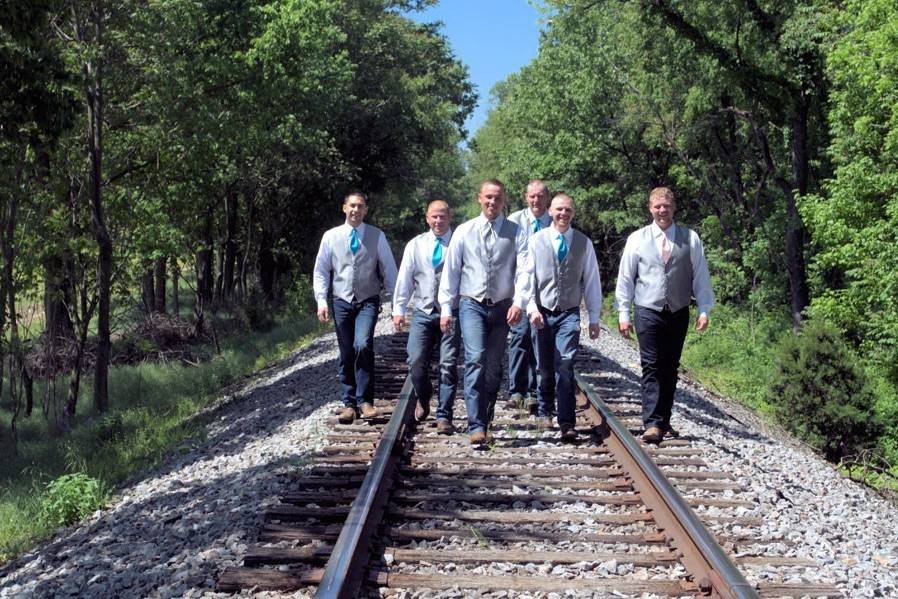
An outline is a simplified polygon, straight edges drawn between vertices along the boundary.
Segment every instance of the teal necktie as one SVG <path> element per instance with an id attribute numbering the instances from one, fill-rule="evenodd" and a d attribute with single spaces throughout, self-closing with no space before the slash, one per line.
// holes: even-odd
<path id="1" fill-rule="evenodd" d="M 532 224 L 532 228 L 534 233 L 535 233 L 541 230 L 542 226 L 539 220 L 535 219 Z"/>
<path id="2" fill-rule="evenodd" d="M 564 260 L 568 252 L 568 248 L 563 234 L 559 234 L 558 237 L 560 243 L 557 251 L 557 255 L 559 263 Z"/>
<path id="3" fill-rule="evenodd" d="M 438 267 L 442 261 L 443 257 L 443 247 L 441 241 L 439 237 L 437 237 L 434 249 L 432 255 L 432 263 L 434 268 Z"/>
<path id="4" fill-rule="evenodd" d="M 357 231 L 354 227 L 351 230 L 351 235 L 349 247 L 353 255 L 357 253 L 361 246 Z"/>

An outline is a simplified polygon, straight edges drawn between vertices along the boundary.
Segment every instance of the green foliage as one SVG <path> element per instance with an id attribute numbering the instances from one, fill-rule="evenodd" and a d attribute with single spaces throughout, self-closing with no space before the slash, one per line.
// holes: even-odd
<path id="1" fill-rule="evenodd" d="M 61 476 L 48 483 L 42 497 L 40 517 L 43 522 L 52 527 L 67 526 L 84 518 L 94 511 L 103 507 L 108 495 L 102 482 L 83 473 L 75 473 Z"/>
<path id="2" fill-rule="evenodd" d="M 768 398 L 784 425 L 815 447 L 821 450 L 828 459 L 835 462 L 874 445 L 882 430 L 876 415 L 876 398 L 865 374 L 851 350 L 833 327 L 816 321 L 808 321 L 799 335 L 785 338 L 780 346 L 776 372 L 771 383 Z"/>

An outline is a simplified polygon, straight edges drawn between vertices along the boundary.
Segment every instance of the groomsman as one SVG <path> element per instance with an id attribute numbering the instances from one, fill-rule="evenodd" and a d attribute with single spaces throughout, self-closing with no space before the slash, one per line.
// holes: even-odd
<path id="1" fill-rule="evenodd" d="M 438 295 L 441 311 L 441 330 L 448 335 L 453 324 L 452 305 L 458 300 L 458 315 L 465 355 L 464 389 L 471 445 L 480 447 L 487 444 L 492 438 L 488 431 L 493 417 L 495 403 L 501 382 L 502 363 L 508 329 L 521 318 L 528 294 L 529 272 L 526 238 L 521 228 L 504 217 L 502 211 L 506 201 L 505 186 L 495 178 L 483 182 L 478 196 L 481 212 L 479 216 L 462 224 L 456 229 L 449 246 Z"/>
<path id="2" fill-rule="evenodd" d="M 338 416 L 339 422 L 346 424 L 354 421 L 360 411 L 362 417 L 370 418 L 378 414 L 373 404 L 374 351 L 373 346 L 374 329 L 380 309 L 380 293 L 382 285 L 389 293 L 395 288 L 396 268 L 394 259 L 384 234 L 380 229 L 363 222 L 368 209 L 368 197 L 362 192 L 352 192 L 344 198 L 343 209 L 346 223 L 324 232 L 314 266 L 313 287 L 318 307 L 317 314 L 320 321 L 325 322 L 329 319 L 328 294 L 332 293 L 335 328 L 339 349 L 339 377 L 342 388 L 343 409 Z"/>
<path id="3" fill-rule="evenodd" d="M 406 246 L 400 267 L 393 299 L 393 322 L 397 332 L 402 329 L 407 307 L 413 297 L 413 316 L 408 339 L 408 355 L 411 379 L 418 399 L 415 416 L 418 421 L 426 419 L 430 412 L 430 402 L 433 391 L 429 370 L 432 350 L 439 341 L 440 348 L 439 361 L 440 373 L 436 422 L 438 434 L 453 434 L 453 408 L 457 382 L 457 359 L 459 344 L 459 327 L 453 327 L 449 333 L 443 333 L 440 328 L 440 308 L 437 298 L 438 289 L 448 247 L 452 236 L 450 208 L 445 201 L 437 199 L 428 204 L 425 219 L 430 230 L 413 238 Z M 457 317 L 457 301 L 452 304 L 452 317 Z"/>
<path id="4" fill-rule="evenodd" d="M 644 426 L 643 440 L 648 443 L 658 443 L 665 437 L 677 435 L 670 422 L 681 354 L 689 322 L 689 307 L 692 297 L 696 298 L 699 313 L 695 327 L 698 332 L 708 327 L 708 313 L 715 302 L 708 267 L 699 236 L 687 227 L 673 223 L 676 204 L 673 192 L 665 187 L 658 187 L 649 192 L 648 207 L 654 222 L 628 236 L 620 264 L 616 292 L 616 300 L 619 312 L 619 333 L 628 339 L 633 328 L 630 319 L 630 305 L 635 302 L 635 322 L 642 366 L 641 388 Z"/>
<path id="5" fill-rule="evenodd" d="M 537 402 L 535 397 L 536 385 L 536 361 L 531 336 L 531 328 L 528 318 L 523 318 L 511 328 L 508 343 L 509 383 L 507 407 L 513 409 L 527 407 L 531 412 L 536 410 Z M 550 198 L 549 191 L 544 181 L 533 180 L 527 185 L 525 196 L 527 206 L 509 216 L 509 220 L 518 225 L 527 237 L 550 226 L 552 220 L 547 210 Z M 529 392 L 530 397 L 524 402 Z"/>
<path id="6" fill-rule="evenodd" d="M 568 195 L 558 194 L 553 198 L 549 210 L 554 224 L 530 236 L 528 247 L 533 268 L 530 290 L 531 298 L 527 305 L 529 320 L 534 330 L 538 376 L 538 417 L 544 425 L 550 425 L 557 401 L 557 417 L 562 441 L 569 442 L 576 441 L 573 363 L 579 348 L 580 332 L 580 303 L 585 299 L 589 320 L 588 328 L 590 339 L 598 338 L 600 329 L 599 321 L 602 301 L 600 276 L 594 247 L 586 235 L 574 229 L 571 225 L 575 212 L 573 201 Z"/>

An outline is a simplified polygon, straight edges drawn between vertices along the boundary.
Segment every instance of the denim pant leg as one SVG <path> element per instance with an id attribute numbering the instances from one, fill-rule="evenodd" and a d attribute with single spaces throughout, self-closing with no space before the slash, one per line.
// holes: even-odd
<path id="1" fill-rule="evenodd" d="M 556 372 L 556 395 L 558 411 L 558 426 L 575 426 L 574 376 L 573 365 L 579 348 L 580 332 L 580 314 L 579 307 L 553 317 L 552 328 L 555 333 L 554 356 Z"/>
<path id="2" fill-rule="evenodd" d="M 483 417 L 489 427 L 493 419 L 495 405 L 501 384 L 502 377 L 503 357 L 505 353 L 505 345 L 509 329 L 507 321 L 507 312 L 513 302 L 509 299 L 487 308 L 488 313 L 485 343 L 486 350 L 485 363 L 485 379 L 484 384 L 485 402 L 481 405 L 486 408 Z"/>
<path id="3" fill-rule="evenodd" d="M 528 320 L 524 314 L 520 321 L 510 328 L 510 333 L 508 337 L 508 348 L 507 352 L 509 373 L 508 377 L 509 385 L 509 394 L 517 393 L 525 395 L 535 386 L 536 380 L 534 348 L 531 337 L 531 328 Z"/>
<path id="4" fill-rule="evenodd" d="M 374 330 L 380 309 L 380 300 L 378 295 L 365 300 L 358 304 L 358 309 L 355 321 L 354 342 L 354 348 L 356 355 L 355 365 L 356 397 L 360 402 L 373 403 L 374 397 Z"/>
<path id="5" fill-rule="evenodd" d="M 339 380 L 341 384 L 342 400 L 344 406 L 357 407 L 356 392 L 354 333 L 356 325 L 356 311 L 353 304 L 338 298 L 333 299 L 333 313 L 339 352 Z"/>
<path id="6" fill-rule="evenodd" d="M 439 318 L 437 314 L 436 327 L 434 332 L 434 323 L 431 315 L 415 308 L 410 328 L 407 346 L 409 373 L 419 404 L 428 405 L 433 393 L 433 386 L 430 379 L 430 357 L 433 346 L 439 334 Z"/>
<path id="7" fill-rule="evenodd" d="M 537 413 L 541 416 L 551 414 L 555 408 L 555 399 L 556 383 L 554 357 L 555 351 L 555 331 L 548 321 L 549 317 L 543 312 L 543 317 L 546 324 L 540 329 L 533 328 L 534 336 L 538 376 Z"/>
<path id="8" fill-rule="evenodd" d="M 487 312 L 485 307 L 469 298 L 464 297 L 460 299 L 459 312 L 459 326 L 461 333 L 465 357 L 464 389 L 468 423 L 468 432 L 485 431 L 487 424 L 485 417 L 486 409 L 481 410 L 481 406 L 485 403 L 484 385 L 485 377 L 485 346 L 487 330 Z"/>
<path id="9" fill-rule="evenodd" d="M 453 326 L 450 334 L 441 334 L 440 349 L 440 375 L 438 398 L 438 405 L 436 413 L 436 419 L 453 420 L 453 412 L 458 376 L 457 360 L 459 351 L 460 331 L 460 326 Z M 439 314 L 435 314 L 435 321 L 436 327 L 439 332 Z M 459 311 L 455 310 L 453 317 L 457 320 Z"/>
<path id="10" fill-rule="evenodd" d="M 641 377 L 642 413 L 643 424 L 646 429 L 653 426 L 662 427 L 664 418 L 660 412 L 661 379 L 664 373 L 663 352 L 664 325 L 662 313 L 654 310 L 637 306 L 635 310 L 635 319 L 642 371 Z"/>

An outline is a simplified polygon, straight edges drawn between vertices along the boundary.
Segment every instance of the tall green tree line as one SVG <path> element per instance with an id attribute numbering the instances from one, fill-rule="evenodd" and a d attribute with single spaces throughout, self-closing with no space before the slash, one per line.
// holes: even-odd
<path id="1" fill-rule="evenodd" d="M 462 159 L 456 148 L 475 98 L 465 70 L 434 26 L 413 23 L 406 13 L 435 3 L 428 0 L 43 0 L 32 3 L 5 1 L 0 6 L 0 58 L 3 68 L 0 194 L 2 205 L 3 274 L 0 313 L 8 359 L 8 387 L 16 397 L 30 397 L 21 347 L 39 341 L 53 357 L 55 343 L 78 347 L 67 408 L 70 417 L 77 408 L 80 367 L 88 336 L 96 331 L 94 406 L 102 411 L 108 404 L 105 387 L 112 331 L 119 316 L 136 308 L 164 313 L 172 279 L 188 277 L 194 283 L 199 327 L 207 310 L 228 302 L 260 300 L 273 307 L 294 287 L 298 273 L 310 270 L 321 232 L 338 221 L 340 198 L 348 189 L 362 188 L 374 196 L 373 220 L 390 231 L 408 226 L 402 216 L 412 211 L 421 192 L 450 194 L 457 189 Z M 15 302 L 42 302 L 42 322 L 21 339 Z M 13 402 L 30 414 L 31 400 Z"/>

